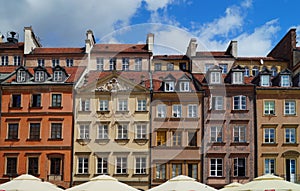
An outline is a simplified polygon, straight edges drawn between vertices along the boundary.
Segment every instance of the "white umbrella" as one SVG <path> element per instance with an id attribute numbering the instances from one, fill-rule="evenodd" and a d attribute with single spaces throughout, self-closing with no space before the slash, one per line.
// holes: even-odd
<path id="1" fill-rule="evenodd" d="M 240 186 L 241 186 L 243 185 L 237 182 L 234 182 L 229 184 L 225 186 L 223 186 L 225 187 L 219 190 L 220 191 L 237 191 Z"/>
<path id="2" fill-rule="evenodd" d="M 180 176 L 175 177 L 160 185 L 150 189 L 147 191 L 217 191 L 217 190 L 209 186 L 198 182 L 194 179 L 187 176 L 182 175 L 178 175 Z"/>
<path id="3" fill-rule="evenodd" d="M 300 185 L 290 182 L 286 181 L 282 178 L 274 175 L 268 174 L 261 176 L 256 178 L 252 181 L 241 186 L 236 190 L 241 191 L 264 191 L 268 190 L 277 191 L 300 191 Z"/>
<path id="4" fill-rule="evenodd" d="M 42 182 L 41 179 L 40 179 L 28 174 L 24 174 L 17 177 L 10 181 L 0 185 L 0 190 L 7 191 L 61 191 L 63 190 L 59 188 L 55 185 L 48 182 Z"/>
<path id="5" fill-rule="evenodd" d="M 73 187 L 65 190 L 68 191 L 94 191 L 98 190 L 109 191 L 138 191 L 138 190 L 132 187 L 120 182 L 116 179 L 107 175 L 100 175 L 98 176 L 93 178 L 89 181 L 79 185 Z"/>

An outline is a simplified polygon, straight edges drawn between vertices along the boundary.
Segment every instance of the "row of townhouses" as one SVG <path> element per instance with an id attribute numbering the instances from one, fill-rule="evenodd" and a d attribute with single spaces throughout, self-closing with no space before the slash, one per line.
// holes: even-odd
<path id="1" fill-rule="evenodd" d="M 296 45 L 296 29 L 291 29 L 266 57 L 238 57 L 237 52 L 237 41 L 231 41 L 226 51 L 197 51 L 197 42 L 194 38 L 189 41 L 186 53 L 181 55 L 153 55 L 154 35 L 149 33 L 145 44 L 97 44 L 92 31 L 86 31 L 85 47 L 61 48 L 45 48 L 39 43 L 31 27 L 24 27 L 24 42 L 19 42 L 15 32 L 8 33 L 7 39 L 0 38 L 1 125 L 0 132 L 0 182 L 5 182 L 21 174 L 28 173 L 65 188 L 85 182 L 100 174 L 108 174 L 127 184 L 143 190 L 156 186 L 177 175 L 186 175 L 206 184 L 219 188 L 232 182 L 245 183 L 260 175 L 271 173 L 284 177 L 287 181 L 300 182 L 300 137 L 299 116 L 300 94 L 299 55 L 300 49 Z"/>

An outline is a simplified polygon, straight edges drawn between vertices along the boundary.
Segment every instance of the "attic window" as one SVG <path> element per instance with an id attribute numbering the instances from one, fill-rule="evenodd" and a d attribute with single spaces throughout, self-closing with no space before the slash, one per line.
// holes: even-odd
<path id="1" fill-rule="evenodd" d="M 174 87 L 174 82 L 172 81 L 166 81 L 165 84 L 165 88 L 164 88 L 166 92 L 173 92 L 175 88 Z"/>
<path id="2" fill-rule="evenodd" d="M 232 83 L 235 84 L 242 84 L 243 82 L 243 72 L 233 72 L 232 77 Z"/>
<path id="3" fill-rule="evenodd" d="M 17 82 L 25 82 L 26 80 L 26 71 L 22 70 L 19 70 L 17 73 Z"/>
<path id="4" fill-rule="evenodd" d="M 290 80 L 290 76 L 288 75 L 281 75 L 280 84 L 281 87 L 289 87 L 291 84 Z"/>
<path id="5" fill-rule="evenodd" d="M 261 86 L 267 87 L 270 86 L 270 76 L 268 75 L 261 75 Z"/>
<path id="6" fill-rule="evenodd" d="M 34 78 L 36 82 L 43 82 L 45 78 L 43 77 L 45 76 L 44 71 L 36 71 L 35 74 Z"/>
<path id="7" fill-rule="evenodd" d="M 57 82 L 64 80 L 63 79 L 63 72 L 61 71 L 55 71 L 53 75 L 53 80 Z"/>
<path id="8" fill-rule="evenodd" d="M 182 92 L 186 92 L 190 91 L 190 86 L 189 81 L 182 81 L 179 83 L 180 87 L 180 91 Z"/>
<path id="9" fill-rule="evenodd" d="M 214 84 L 218 84 L 221 83 L 221 73 L 219 72 L 211 72 L 210 75 L 210 83 Z"/>

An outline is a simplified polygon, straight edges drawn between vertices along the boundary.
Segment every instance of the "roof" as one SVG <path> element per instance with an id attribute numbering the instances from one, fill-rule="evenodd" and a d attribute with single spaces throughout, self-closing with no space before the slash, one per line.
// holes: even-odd
<path id="1" fill-rule="evenodd" d="M 32 52 L 31 54 L 84 54 L 85 52 L 85 48 L 46 48 L 38 47 L 40 48 L 35 48 Z"/>
<path id="2" fill-rule="evenodd" d="M 121 52 L 138 53 L 136 52 L 144 53 L 148 53 L 148 51 L 147 44 L 95 44 L 93 47 L 92 52 L 113 52 L 117 53 Z"/>
<path id="3" fill-rule="evenodd" d="M 278 59 L 273 57 L 238 57 L 237 56 L 236 61 L 259 61 L 261 60 L 266 61 L 286 61 L 282 59 Z"/>
<path id="4" fill-rule="evenodd" d="M 9 42 L 2 42 L 4 43 L 0 43 L 0 49 L 23 49 L 24 47 L 24 42 L 13 43 Z"/>
<path id="5" fill-rule="evenodd" d="M 11 73 L 15 71 L 19 66 L 0 66 L 0 73 Z"/>
<path id="6" fill-rule="evenodd" d="M 152 59 L 167 60 L 189 60 L 188 56 L 184 55 L 156 55 L 152 57 L 154 58 Z"/>
<path id="7" fill-rule="evenodd" d="M 227 52 L 223 51 L 198 51 L 200 52 L 196 52 L 196 57 L 231 57 L 233 56 L 225 53 Z"/>

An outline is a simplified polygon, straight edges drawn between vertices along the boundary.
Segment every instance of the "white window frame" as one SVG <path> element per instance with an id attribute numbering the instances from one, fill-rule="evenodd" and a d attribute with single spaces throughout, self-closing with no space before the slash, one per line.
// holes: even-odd
<path id="1" fill-rule="evenodd" d="M 156 173 L 155 178 L 158 179 L 162 180 L 166 179 L 166 164 L 156 164 Z"/>
<path id="2" fill-rule="evenodd" d="M 138 99 L 137 104 L 137 111 L 146 111 L 147 109 L 146 110 L 147 106 L 147 100 L 145 99 Z"/>
<path id="3" fill-rule="evenodd" d="M 81 97 L 80 102 L 80 111 L 90 111 L 90 99 L 82 99 Z"/>
<path id="4" fill-rule="evenodd" d="M 187 106 L 188 112 L 187 111 L 188 115 L 189 118 L 194 118 L 198 117 L 198 110 L 197 112 L 198 108 L 198 105 L 196 104 L 188 104 L 188 108 Z"/>
<path id="5" fill-rule="evenodd" d="M 228 64 L 219 64 L 219 68 L 220 66 L 222 68 L 222 72 L 221 70 L 222 74 L 227 74 L 228 72 Z"/>
<path id="6" fill-rule="evenodd" d="M 222 143 L 223 141 L 223 130 L 222 126 L 211 126 L 210 129 L 210 142 L 213 143 Z"/>
<path id="7" fill-rule="evenodd" d="M 233 110 L 246 110 L 247 108 L 247 97 L 243 95 L 239 95 L 237 96 L 233 96 Z"/>
<path id="8" fill-rule="evenodd" d="M 190 82 L 188 81 L 182 81 L 180 82 L 179 83 L 180 87 L 180 91 L 182 92 L 186 92 L 190 91 Z"/>
<path id="9" fill-rule="evenodd" d="M 99 174 L 108 174 L 108 166 L 109 164 L 108 159 L 107 157 L 99 156 L 101 157 L 97 157 L 96 169 L 96 173 Z"/>
<path id="10" fill-rule="evenodd" d="M 77 174 L 88 174 L 89 172 L 89 157 L 87 156 L 78 156 L 77 163 Z"/>
<path id="11" fill-rule="evenodd" d="M 117 129 L 117 138 L 115 139 L 128 139 L 128 124 L 118 124 Z"/>
<path id="12" fill-rule="evenodd" d="M 101 71 L 105 70 L 104 69 L 104 58 L 102 57 L 97 57 L 96 60 L 96 70 Z"/>
<path id="13" fill-rule="evenodd" d="M 182 116 L 182 105 L 180 104 L 176 104 L 172 105 L 172 117 L 177 118 L 181 118 Z"/>
<path id="14" fill-rule="evenodd" d="M 296 101 L 294 100 L 285 100 L 284 111 L 284 115 L 296 115 Z"/>
<path id="15" fill-rule="evenodd" d="M 296 142 L 296 129 L 294 128 L 285 128 L 285 143 L 291 144 L 295 144 Z"/>
<path id="16" fill-rule="evenodd" d="M 44 67 L 45 65 L 45 60 L 42 58 L 38 59 L 37 60 L 38 66 L 40 66 Z"/>
<path id="17" fill-rule="evenodd" d="M 123 156 L 124 157 L 118 156 L 116 158 L 115 169 L 115 173 L 118 174 L 126 174 L 127 172 L 127 157 Z M 120 169 L 120 172 L 118 172 L 118 169 Z M 120 164 L 119 166 L 117 165 Z"/>
<path id="18" fill-rule="evenodd" d="M 118 99 L 118 111 L 128 111 L 128 100 L 126 99 Z"/>
<path id="19" fill-rule="evenodd" d="M 147 170 L 147 158 L 143 156 L 136 156 L 135 159 L 135 174 L 145 174 L 147 173 L 146 168 Z"/>
<path id="20" fill-rule="evenodd" d="M 210 83 L 213 84 L 220 84 L 221 82 L 221 72 L 211 72 L 210 75 Z"/>
<path id="21" fill-rule="evenodd" d="M 268 100 L 264 101 L 264 115 L 275 115 L 275 101 L 273 100 Z"/>
<path id="22" fill-rule="evenodd" d="M 247 162 L 246 158 L 234 158 L 234 177 L 245 177 L 247 173 L 246 169 L 247 171 L 246 165 L 247 167 Z M 244 167 L 243 167 L 244 169 L 244 173 L 246 174 L 242 175 L 239 175 L 239 163 L 240 161 L 244 162 Z"/>
<path id="23" fill-rule="evenodd" d="M 52 59 L 52 67 L 58 66 L 59 64 L 59 59 L 54 59 L 56 58 Z"/>
<path id="24" fill-rule="evenodd" d="M 276 129 L 274 128 L 264 128 L 264 135 L 263 139 L 264 143 L 276 143 Z M 274 137 L 274 139 L 272 142 L 272 137 Z"/>
<path id="25" fill-rule="evenodd" d="M 109 105 L 108 100 L 104 100 L 100 99 L 99 102 L 99 111 L 108 111 L 108 103 Z"/>
<path id="26" fill-rule="evenodd" d="M 116 61 L 117 61 L 115 57 L 111 57 L 113 58 L 110 58 L 109 63 L 110 63 L 109 66 L 110 71 L 114 70 L 116 66 L 114 65 L 116 65 Z"/>
<path id="27" fill-rule="evenodd" d="M 147 139 L 147 124 L 136 124 L 135 139 Z"/>
<path id="28" fill-rule="evenodd" d="M 45 72 L 43 71 L 35 71 L 34 76 L 36 82 L 43 82 L 45 79 Z"/>
<path id="29" fill-rule="evenodd" d="M 233 129 L 233 140 L 234 142 L 245 143 L 246 141 L 246 126 L 242 125 L 237 125 L 239 126 L 234 126 Z"/>
<path id="30" fill-rule="evenodd" d="M 17 55 L 15 55 L 14 58 L 14 66 L 20 66 L 21 64 L 21 56 Z"/>
<path id="31" fill-rule="evenodd" d="M 161 104 L 157 105 L 157 117 L 160 118 L 165 118 L 166 116 L 166 105 L 164 104 Z"/>
<path id="32" fill-rule="evenodd" d="M 268 75 L 262 75 L 260 76 L 261 80 L 261 84 L 260 85 L 264 87 L 269 87 L 270 85 L 270 76 Z"/>
<path id="33" fill-rule="evenodd" d="M 175 85 L 174 81 L 166 81 L 164 84 L 164 88 L 165 92 L 174 92 L 175 90 Z"/>
<path id="34" fill-rule="evenodd" d="M 276 172 L 276 159 L 274 158 L 265 158 L 264 161 L 264 173 L 267 174 L 275 174 Z"/>
<path id="35" fill-rule="evenodd" d="M 54 71 L 53 76 L 53 80 L 56 82 L 62 81 L 63 77 L 61 76 L 63 76 L 63 72 L 59 70 L 60 71 Z"/>
<path id="36" fill-rule="evenodd" d="M 243 84 L 243 80 L 244 82 L 243 77 L 244 77 L 242 72 L 233 72 L 232 76 L 233 80 L 232 83 L 235 84 Z"/>
<path id="37" fill-rule="evenodd" d="M 142 71 L 142 58 L 135 58 L 135 71 Z"/>
<path id="38" fill-rule="evenodd" d="M 90 124 L 80 124 L 79 127 L 79 139 L 89 139 L 90 137 Z"/>
<path id="39" fill-rule="evenodd" d="M 70 58 L 66 58 L 66 66 L 68 67 L 72 67 L 74 63 L 74 59 Z"/>
<path id="40" fill-rule="evenodd" d="M 3 66 L 7 66 L 9 62 L 8 55 L 2 55 L 1 58 L 1 65 Z"/>
<path id="41" fill-rule="evenodd" d="M 122 58 L 122 71 L 128 71 L 129 69 L 129 65 L 130 61 L 129 58 Z"/>
<path id="42" fill-rule="evenodd" d="M 106 139 L 110 138 L 108 136 L 109 133 L 108 130 L 109 132 L 108 128 L 108 124 L 104 123 L 101 123 L 99 124 L 98 125 L 97 138 L 100 139 Z"/>
<path id="43" fill-rule="evenodd" d="M 211 158 L 210 161 L 210 172 L 209 176 L 214 177 L 222 177 L 223 175 L 223 159 L 221 158 Z M 212 169 L 213 165 L 215 168 L 216 169 Z M 220 172 L 221 170 L 221 174 L 219 174 Z"/>
<path id="44" fill-rule="evenodd" d="M 250 71 L 248 67 L 243 68 L 245 69 L 244 74 L 244 76 L 249 77 L 250 75 Z"/>
<path id="45" fill-rule="evenodd" d="M 172 131 L 172 146 L 182 146 L 182 132 L 180 131 Z"/>
<path id="46" fill-rule="evenodd" d="M 22 70 L 19 70 L 17 73 L 17 82 L 25 82 L 26 80 L 26 71 Z"/>
<path id="47" fill-rule="evenodd" d="M 211 110 L 224 110 L 224 97 L 222 96 L 211 96 Z"/>
<path id="48" fill-rule="evenodd" d="M 283 87 L 290 87 L 291 85 L 291 80 L 289 75 L 281 75 L 280 78 L 280 86 Z"/>

